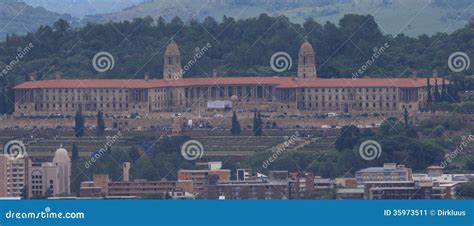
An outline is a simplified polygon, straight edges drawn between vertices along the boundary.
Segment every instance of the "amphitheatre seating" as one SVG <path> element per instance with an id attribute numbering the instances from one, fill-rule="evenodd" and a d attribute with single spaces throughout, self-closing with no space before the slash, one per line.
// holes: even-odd
<path id="1" fill-rule="evenodd" d="M 210 136 L 206 137 L 202 137 L 197 139 L 200 143 L 201 142 L 204 148 L 204 152 L 213 152 L 217 151 L 222 152 L 222 151 L 231 152 L 254 152 L 263 151 L 267 150 L 276 145 L 284 141 L 283 137 L 259 137 L 259 138 L 251 136 L 238 136 L 234 137 L 230 136 Z"/>
<path id="2" fill-rule="evenodd" d="M 39 139 L 29 140 L 25 142 L 26 147 L 28 155 L 33 156 L 45 156 L 54 155 L 55 150 L 62 145 L 71 153 L 72 145 L 75 142 L 78 148 L 79 152 L 81 156 L 88 156 L 92 152 L 96 151 L 104 147 L 106 143 L 106 138 L 86 138 L 76 139 L 72 137 L 64 137 L 59 139 Z M 111 146 L 112 150 L 121 150 L 125 151 L 129 150 L 131 146 L 124 141 L 120 139 Z"/>
<path id="3" fill-rule="evenodd" d="M 311 143 L 306 145 L 297 151 L 312 152 L 325 152 L 334 148 L 334 144 L 336 139 L 335 137 L 328 137 L 326 138 L 322 138 L 318 139 Z"/>

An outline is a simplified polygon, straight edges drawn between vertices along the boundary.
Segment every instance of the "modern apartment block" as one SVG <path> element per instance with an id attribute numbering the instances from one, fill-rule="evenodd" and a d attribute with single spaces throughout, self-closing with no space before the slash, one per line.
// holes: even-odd
<path id="1" fill-rule="evenodd" d="M 290 195 L 292 200 L 293 199 L 303 199 L 308 197 L 315 189 L 315 177 L 313 173 L 307 173 L 302 172 L 298 173 L 289 173 L 290 177 L 291 183 L 290 187 L 293 189 Z"/>
<path id="2" fill-rule="evenodd" d="M 288 171 L 269 171 L 269 178 L 249 177 L 243 180 L 223 181 L 219 181 L 219 179 L 216 175 L 210 176 L 206 183 L 204 190 L 204 197 L 207 199 L 286 199 L 298 199 L 308 197 L 308 195 L 314 191 L 314 175 L 310 173 L 288 173 Z M 243 171 L 236 171 L 238 173 Z"/>
<path id="3" fill-rule="evenodd" d="M 28 179 L 27 177 L 28 167 L 28 158 L 21 158 L 13 160 L 7 155 L 0 155 L 0 197 L 20 197 L 26 192 Z"/>
<path id="4" fill-rule="evenodd" d="M 207 199 L 244 199 L 242 200 L 251 199 L 290 199 L 290 181 L 288 180 L 279 181 L 261 180 L 232 181 L 227 181 L 219 182 L 219 181 L 216 175 L 210 176 L 207 184 L 205 187 L 204 197 Z"/>

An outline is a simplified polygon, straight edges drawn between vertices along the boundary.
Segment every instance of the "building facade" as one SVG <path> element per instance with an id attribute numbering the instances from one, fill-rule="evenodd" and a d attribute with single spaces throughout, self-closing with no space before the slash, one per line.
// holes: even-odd
<path id="1" fill-rule="evenodd" d="M 369 182 L 364 183 L 364 198 L 367 199 L 433 199 L 452 199 L 451 190 L 454 190 L 455 186 L 440 186 L 439 183 L 431 181 L 379 181 Z"/>
<path id="2" fill-rule="evenodd" d="M 370 167 L 356 172 L 355 175 L 357 183 L 361 185 L 366 182 L 387 181 L 413 181 L 412 176 L 412 170 L 409 168 L 407 168 L 403 165 L 398 165 L 395 163 L 386 163 L 381 167 Z"/>
<path id="3" fill-rule="evenodd" d="M 236 173 L 237 180 L 228 180 L 224 181 L 220 179 L 218 175 L 210 175 L 206 181 L 203 192 L 204 199 L 231 199 L 246 200 L 250 199 L 254 200 L 277 199 L 308 199 L 314 191 L 314 175 L 311 173 L 300 172 L 296 173 L 290 173 L 287 171 L 270 171 L 268 177 L 259 177 L 255 175 L 249 175 L 246 179 L 239 178 L 239 168 Z"/>
<path id="4" fill-rule="evenodd" d="M 190 194 L 193 192 L 193 185 L 192 181 L 168 181 L 164 180 L 160 181 L 135 180 L 131 181 L 112 181 L 107 174 L 95 174 L 93 177 L 93 181 L 85 181 L 81 183 L 80 192 L 80 197 L 145 197 L 149 195 L 163 195 L 164 198 L 167 195 L 179 192 Z"/>
<path id="5" fill-rule="evenodd" d="M 15 159 L 11 159 L 9 155 L 0 155 L 0 197 L 21 197 L 25 198 L 26 194 L 27 184 L 28 176 L 27 178 L 28 166 L 28 159 L 27 157 Z"/>
<path id="6" fill-rule="evenodd" d="M 142 79 L 96 79 L 70 80 L 58 78 L 51 80 L 36 81 L 33 75 L 31 80 L 15 86 L 15 115 L 36 116 L 47 116 L 53 114 L 73 115 L 79 109 L 86 115 L 93 115 L 100 110 L 109 114 L 126 115 L 137 113 L 145 115 L 162 112 L 201 111 L 205 110 L 211 101 L 232 101 L 234 110 L 258 109 L 268 111 L 277 111 L 325 114 L 330 112 L 358 114 L 375 113 L 386 115 L 397 115 L 406 107 L 411 113 L 425 108 L 427 83 L 434 84 L 440 79 L 402 78 L 384 78 L 330 79 L 318 78 L 316 68 L 315 53 L 311 44 L 306 40 L 299 50 L 297 75 L 290 77 L 217 77 L 216 73 L 211 78 L 183 78 L 180 47 L 172 40 L 165 50 L 163 79 L 150 79 L 148 74 Z"/>
<path id="7" fill-rule="evenodd" d="M 29 161 L 28 174 L 28 197 L 32 198 L 35 197 L 49 195 L 70 194 L 71 163 L 68 154 L 67 150 L 62 147 L 57 149 L 53 158 L 52 162 L 46 162 L 42 163 L 34 162 Z"/>
<path id="8" fill-rule="evenodd" d="M 222 182 L 226 181 L 230 181 L 230 170 L 224 169 L 216 169 L 214 170 L 179 170 L 178 173 L 178 181 L 192 181 L 193 185 L 193 193 L 196 194 L 202 194 L 204 191 L 204 187 L 206 183 L 206 181 L 212 176 L 216 176 L 217 180 Z"/>

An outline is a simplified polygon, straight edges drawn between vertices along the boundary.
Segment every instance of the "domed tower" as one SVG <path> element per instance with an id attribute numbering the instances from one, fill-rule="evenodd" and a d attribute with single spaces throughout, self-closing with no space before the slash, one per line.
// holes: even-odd
<path id="1" fill-rule="evenodd" d="M 315 57 L 315 53 L 313 48 L 311 44 L 305 39 L 304 43 L 301 46 L 299 51 L 298 66 L 298 78 L 303 79 L 313 79 L 317 78 L 316 68 Z"/>
<path id="2" fill-rule="evenodd" d="M 174 40 L 171 40 L 171 41 L 166 48 L 166 49 L 164 57 L 164 68 L 163 79 L 168 80 L 173 80 L 182 79 L 181 57 L 178 45 L 177 44 Z"/>
<path id="3" fill-rule="evenodd" d="M 69 194 L 70 192 L 70 186 L 71 166 L 71 162 L 69 158 L 67 150 L 61 145 L 59 149 L 56 150 L 52 163 L 57 167 L 58 167 L 58 182 L 59 187 L 57 189 L 58 194 L 65 193 Z"/>

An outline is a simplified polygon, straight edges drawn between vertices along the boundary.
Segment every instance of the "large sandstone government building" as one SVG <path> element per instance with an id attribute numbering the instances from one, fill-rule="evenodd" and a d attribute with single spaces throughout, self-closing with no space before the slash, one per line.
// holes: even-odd
<path id="1" fill-rule="evenodd" d="M 123 115 L 132 113 L 149 114 L 161 112 L 206 111 L 210 105 L 221 102 L 230 103 L 234 110 L 245 110 L 254 109 L 298 113 L 324 114 L 329 112 L 358 114 L 365 113 L 378 113 L 386 115 L 399 114 L 405 108 L 412 112 L 418 111 L 425 106 L 427 80 L 420 78 L 382 78 L 330 79 L 318 78 L 316 70 L 315 53 L 311 44 L 307 40 L 302 44 L 299 53 L 297 76 L 291 77 L 218 77 L 215 72 L 211 78 L 183 78 L 180 50 L 176 42 L 171 41 L 165 51 L 163 79 L 151 79 L 146 75 L 144 79 L 90 79 L 80 80 L 58 79 L 37 81 L 34 78 L 15 87 L 15 115 L 44 116 L 55 114 L 72 115 L 80 109 L 85 115 L 93 115 L 100 110 L 109 114 Z M 437 78 L 431 78 L 429 83 L 434 84 Z"/>

